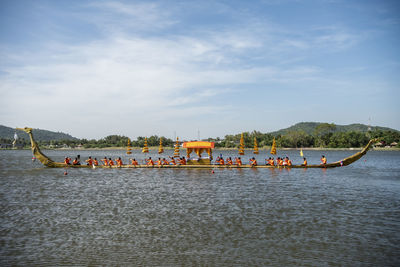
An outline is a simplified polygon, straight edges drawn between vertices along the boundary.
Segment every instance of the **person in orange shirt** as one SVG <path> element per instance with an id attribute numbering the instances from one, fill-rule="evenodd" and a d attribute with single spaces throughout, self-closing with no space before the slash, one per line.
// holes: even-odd
<path id="1" fill-rule="evenodd" d="M 110 157 L 108 161 L 109 166 L 114 166 L 114 163 Z"/>
<path id="2" fill-rule="evenodd" d="M 228 157 L 227 160 L 227 165 L 232 165 L 233 163 L 231 157 Z"/>
<path id="3" fill-rule="evenodd" d="M 182 165 L 186 165 L 186 161 L 185 157 L 182 157 L 180 161 L 181 166 Z"/>
<path id="4" fill-rule="evenodd" d="M 151 157 L 150 156 L 148 160 L 147 158 L 147 165 L 150 166 L 154 166 L 154 163 Z"/>
<path id="5" fill-rule="evenodd" d="M 249 162 L 251 166 L 257 166 L 257 161 L 254 157 L 250 159 L 249 158 Z"/>
<path id="6" fill-rule="evenodd" d="M 103 157 L 105 158 L 100 161 L 102 161 L 104 166 L 108 166 L 108 161 L 106 157 Z"/>
<path id="7" fill-rule="evenodd" d="M 131 160 L 131 164 L 135 166 L 139 165 L 138 164 L 138 163 L 135 158 L 133 159 L 129 159 Z"/>
<path id="8" fill-rule="evenodd" d="M 79 158 L 75 158 L 72 164 L 75 165 L 80 165 L 80 163 L 78 159 Z"/>
<path id="9" fill-rule="evenodd" d="M 220 165 L 225 165 L 225 161 L 224 161 L 223 157 L 220 157 L 219 162 Z"/>
<path id="10" fill-rule="evenodd" d="M 239 166 L 242 166 L 242 162 L 240 157 L 239 156 L 236 160 L 236 164 Z"/>
<path id="11" fill-rule="evenodd" d="M 287 166 L 289 161 L 289 158 L 287 157 L 286 156 L 283 162 L 283 166 Z"/>
<path id="12" fill-rule="evenodd" d="M 174 165 L 176 165 L 176 162 L 174 158 L 172 157 L 170 157 L 171 161 L 170 162 Z"/>
<path id="13" fill-rule="evenodd" d="M 307 164 L 307 161 L 305 157 L 303 158 L 303 162 L 302 166 L 307 166 L 308 162 Z"/>
<path id="14" fill-rule="evenodd" d="M 93 165 L 93 161 L 91 157 L 89 156 L 88 160 L 86 160 L 88 166 L 89 164 L 89 166 Z"/>
<path id="15" fill-rule="evenodd" d="M 121 167 L 123 165 L 122 160 L 119 156 L 119 158 L 114 160 L 116 161 L 118 167 Z"/>
<path id="16" fill-rule="evenodd" d="M 166 158 L 163 158 L 163 163 L 162 161 L 163 165 L 169 165 L 168 159 L 167 161 Z"/>
<path id="17" fill-rule="evenodd" d="M 157 165 L 160 166 L 162 165 L 162 161 L 161 158 L 158 158 Z"/>
<path id="18" fill-rule="evenodd" d="M 287 165 L 288 166 L 292 166 L 292 161 L 287 157 L 286 156 L 287 161 L 286 159 Z"/>
<path id="19" fill-rule="evenodd" d="M 93 162 L 94 166 L 98 166 L 98 161 L 96 157 Z"/>
<path id="20" fill-rule="evenodd" d="M 273 156 L 271 159 L 270 157 L 269 164 L 269 165 L 274 166 L 275 165 Z"/>
<path id="21" fill-rule="evenodd" d="M 65 157 L 64 162 L 64 164 L 69 165 L 70 165 L 71 158 L 67 157 Z"/>
<path id="22" fill-rule="evenodd" d="M 326 165 L 327 164 L 327 160 L 325 156 L 323 154 L 321 158 L 321 163 L 322 165 Z"/>

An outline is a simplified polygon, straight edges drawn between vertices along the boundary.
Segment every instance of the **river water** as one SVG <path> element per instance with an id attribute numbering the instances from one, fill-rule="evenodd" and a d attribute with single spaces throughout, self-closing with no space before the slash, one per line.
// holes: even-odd
<path id="1" fill-rule="evenodd" d="M 1 207 L 0 232 L 0 266 L 106 265 L 111 266 L 261 266 L 265 265 L 284 266 L 344 266 L 400 266 L 400 152 L 390 151 L 371 151 L 363 158 L 349 166 L 332 169 L 216 169 L 214 174 L 208 169 L 70 169 L 66 170 L 45 168 L 38 162 L 32 162 L 31 151 L 0 151 L 0 203 Z M 52 158 L 60 162 L 66 156 L 74 157 L 79 152 L 83 160 L 89 156 L 100 158 L 122 156 L 126 163 L 128 158 L 123 151 L 43 151 Z M 325 154 L 329 162 L 352 155 L 355 151 L 304 151 L 310 163 L 317 163 L 321 154 Z M 285 151 L 281 155 L 291 157 L 296 164 L 302 161 L 297 151 Z M 214 151 L 214 157 L 220 153 L 235 156 L 234 152 Z M 135 151 L 132 156 L 143 160 L 143 154 Z M 257 156 L 260 164 L 265 154 Z M 157 159 L 158 154 L 149 154 Z"/>

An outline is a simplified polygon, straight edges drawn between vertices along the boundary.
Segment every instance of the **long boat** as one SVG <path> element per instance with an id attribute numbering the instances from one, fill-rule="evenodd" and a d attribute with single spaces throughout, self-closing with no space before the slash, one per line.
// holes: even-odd
<path id="1" fill-rule="evenodd" d="M 156 165 L 152 166 L 144 165 L 132 165 L 128 164 L 120 166 L 102 166 L 104 165 L 94 166 L 97 168 L 332 168 L 346 166 L 351 164 L 358 160 L 365 155 L 373 143 L 377 140 L 372 138 L 362 150 L 342 160 L 330 163 L 324 164 L 307 165 L 307 166 L 302 165 L 282 166 L 261 165 L 253 166 L 248 164 L 238 165 L 225 165 L 213 164 L 211 163 L 213 143 L 212 146 L 207 146 L 206 142 L 197 142 L 201 144 L 196 147 L 195 145 L 191 144 L 187 146 L 189 156 L 192 150 L 200 156 L 202 151 L 207 151 L 209 158 L 197 161 L 193 160 L 188 160 L 187 165 Z M 68 165 L 62 162 L 56 162 L 51 159 L 42 153 L 32 134 L 32 128 L 24 127 L 26 128 L 15 128 L 18 130 L 25 131 L 29 135 L 31 143 L 31 147 L 34 157 L 47 167 L 56 168 L 93 168 L 93 166 L 87 165 Z"/>

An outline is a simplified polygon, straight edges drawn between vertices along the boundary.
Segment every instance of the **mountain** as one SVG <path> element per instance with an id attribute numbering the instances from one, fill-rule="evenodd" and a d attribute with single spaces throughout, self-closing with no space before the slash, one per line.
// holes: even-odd
<path id="1" fill-rule="evenodd" d="M 68 134 L 60 132 L 54 132 L 46 130 L 37 129 L 33 129 L 33 133 L 35 140 L 40 141 L 48 141 L 69 140 L 78 140 L 78 139 Z M 14 133 L 17 132 L 18 138 L 21 139 L 29 140 L 29 137 L 27 133 L 21 131 L 17 131 L 13 128 L 8 127 L 6 126 L 0 125 L 0 138 L 7 139 L 14 139 Z"/>
<path id="2" fill-rule="evenodd" d="M 273 132 L 269 133 L 275 136 L 278 135 L 283 135 L 291 131 L 303 131 L 308 134 L 310 135 L 314 134 L 315 130 L 319 125 L 323 124 L 325 123 L 315 122 L 301 122 L 287 128 L 283 129 Z M 367 132 L 369 127 L 368 125 L 360 124 L 352 124 L 348 125 L 336 125 L 336 130 L 335 128 L 334 132 L 347 132 L 351 131 L 362 132 Z M 385 127 L 375 126 L 371 126 L 371 130 L 373 131 L 377 130 L 386 131 L 391 131 L 398 132 L 397 130 Z"/>

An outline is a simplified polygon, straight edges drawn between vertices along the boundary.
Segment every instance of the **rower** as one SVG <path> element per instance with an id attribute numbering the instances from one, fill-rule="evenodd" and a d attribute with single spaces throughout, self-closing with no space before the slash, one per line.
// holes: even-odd
<path id="1" fill-rule="evenodd" d="M 157 165 L 159 166 L 163 165 L 162 164 L 161 158 L 158 158 Z"/>
<path id="2" fill-rule="evenodd" d="M 163 158 L 163 160 L 162 164 L 165 165 L 169 165 L 168 159 L 167 161 L 166 158 Z"/>
<path id="3" fill-rule="evenodd" d="M 94 166 L 98 166 L 98 161 L 96 157 L 93 162 Z"/>
<path id="4" fill-rule="evenodd" d="M 67 157 L 65 157 L 64 162 L 66 165 L 70 165 L 71 158 Z"/>
<path id="5" fill-rule="evenodd" d="M 327 160 L 325 156 L 323 154 L 321 158 L 321 163 L 322 165 L 326 165 L 327 164 Z"/>
<path id="6" fill-rule="evenodd" d="M 242 162 L 240 157 L 239 156 L 236 160 L 236 164 L 239 166 L 242 166 Z"/>
<path id="7" fill-rule="evenodd" d="M 138 163 L 135 158 L 133 159 L 131 159 L 131 164 L 135 166 L 139 165 L 138 164 Z"/>
<path id="8" fill-rule="evenodd" d="M 288 158 L 290 157 L 286 157 L 287 166 L 292 166 L 292 163 L 290 159 Z"/>
<path id="9" fill-rule="evenodd" d="M 303 162 L 302 166 L 307 166 L 307 161 L 305 157 L 303 158 Z"/>
<path id="10" fill-rule="evenodd" d="M 253 166 L 257 166 L 257 161 L 254 157 L 249 160 L 250 162 L 250 164 L 253 168 Z"/>
<path id="11" fill-rule="evenodd" d="M 150 156 L 148 160 L 147 158 L 147 165 L 150 166 L 154 166 L 154 163 L 151 157 Z"/>
<path id="12" fill-rule="evenodd" d="M 269 159 L 269 165 L 274 166 L 275 165 L 274 162 L 274 158 L 273 157 Z"/>
<path id="13" fill-rule="evenodd" d="M 73 162 L 72 164 L 75 165 L 80 165 L 80 163 L 77 157 L 76 157 Z"/>
<path id="14" fill-rule="evenodd" d="M 88 160 L 86 160 L 88 166 L 89 164 L 89 166 L 93 165 L 93 161 L 91 157 L 89 156 Z"/>
<path id="15" fill-rule="evenodd" d="M 228 157 L 227 160 L 227 165 L 232 165 L 233 163 L 231 157 Z"/>
<path id="16" fill-rule="evenodd" d="M 171 161 L 170 162 L 174 165 L 176 165 L 176 161 L 175 161 L 174 157 L 170 157 Z"/>
<path id="17" fill-rule="evenodd" d="M 180 161 L 181 166 L 182 165 L 186 165 L 186 160 L 184 156 L 183 156 Z"/>
<path id="18" fill-rule="evenodd" d="M 108 161 L 109 166 L 113 166 L 114 164 L 114 163 L 110 157 Z"/>
<path id="19" fill-rule="evenodd" d="M 108 166 L 109 165 L 108 162 L 107 158 L 105 156 L 104 159 L 100 160 L 102 161 L 104 166 Z"/>
<path id="20" fill-rule="evenodd" d="M 119 159 L 115 159 L 116 162 L 118 167 L 121 167 L 123 165 L 121 157 L 117 158 Z"/>
<path id="21" fill-rule="evenodd" d="M 225 165 L 225 161 L 224 161 L 223 157 L 220 157 L 219 162 L 220 165 Z"/>

